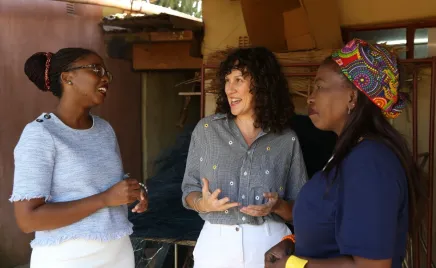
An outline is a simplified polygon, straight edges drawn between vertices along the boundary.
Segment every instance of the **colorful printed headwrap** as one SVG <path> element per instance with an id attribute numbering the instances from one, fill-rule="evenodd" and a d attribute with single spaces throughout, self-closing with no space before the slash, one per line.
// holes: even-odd
<path id="1" fill-rule="evenodd" d="M 370 44 L 365 41 L 358 39 L 353 39 L 340 50 L 333 52 L 332 57 L 335 62 L 339 65 L 343 74 L 361 91 L 373 101 L 377 106 L 381 108 L 384 114 L 388 118 L 396 118 L 406 106 L 407 98 L 407 94 L 398 91 L 399 83 L 399 72 L 396 57 L 384 47 L 376 44 Z"/>

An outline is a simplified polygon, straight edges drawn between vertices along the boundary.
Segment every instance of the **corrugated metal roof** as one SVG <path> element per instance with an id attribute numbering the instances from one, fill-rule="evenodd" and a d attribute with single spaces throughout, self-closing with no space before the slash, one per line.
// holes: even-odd
<path id="1" fill-rule="evenodd" d="M 194 31 L 199 30 L 203 27 L 203 22 L 192 20 L 185 18 L 163 13 L 154 15 L 136 14 L 129 15 L 125 14 L 116 14 L 109 16 L 103 18 L 101 25 L 105 32 L 134 32 L 177 31 L 190 30 Z"/>

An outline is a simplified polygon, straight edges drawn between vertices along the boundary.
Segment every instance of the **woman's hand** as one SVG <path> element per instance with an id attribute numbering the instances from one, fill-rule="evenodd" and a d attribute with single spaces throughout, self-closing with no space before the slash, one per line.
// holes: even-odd
<path id="1" fill-rule="evenodd" d="M 141 188 L 138 181 L 135 179 L 128 178 L 130 179 L 125 179 L 119 182 L 110 188 L 102 194 L 104 203 L 106 207 L 118 206 L 128 204 L 140 199 L 141 193 Z"/>
<path id="2" fill-rule="evenodd" d="M 218 199 L 218 195 L 221 193 L 221 189 L 217 189 L 212 193 L 210 192 L 209 187 L 209 181 L 205 178 L 203 178 L 202 196 L 197 205 L 200 212 L 209 212 L 224 211 L 229 209 L 240 205 L 238 202 L 233 202 L 229 203 L 230 199 L 227 197 L 221 198 L 223 199 Z"/>
<path id="3" fill-rule="evenodd" d="M 287 256 L 287 258 L 282 258 L 284 259 L 277 260 L 274 262 L 265 262 L 265 268 L 286 268 L 286 264 L 288 257 L 290 257 L 291 256 Z"/>
<path id="4" fill-rule="evenodd" d="M 148 196 L 144 189 L 141 189 L 140 197 L 138 198 L 139 202 L 132 210 L 132 212 L 137 213 L 141 213 L 145 212 L 148 208 Z"/>
<path id="5" fill-rule="evenodd" d="M 268 199 L 268 202 L 262 205 L 250 205 L 246 207 L 241 208 L 240 211 L 248 215 L 257 217 L 262 216 L 266 216 L 273 212 L 278 205 L 279 203 L 279 197 L 278 193 L 274 192 L 275 193 L 264 193 L 264 197 Z"/>
<path id="6" fill-rule="evenodd" d="M 286 264 L 286 262 L 289 257 L 294 251 L 294 244 L 291 240 L 285 239 L 274 246 L 269 250 L 265 253 L 265 267 L 268 268 L 284 268 Z"/>

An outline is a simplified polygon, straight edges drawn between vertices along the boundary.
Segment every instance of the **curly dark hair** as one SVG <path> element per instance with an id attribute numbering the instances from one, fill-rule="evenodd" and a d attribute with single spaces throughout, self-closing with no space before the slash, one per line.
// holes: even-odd
<path id="1" fill-rule="evenodd" d="M 239 48 L 231 51 L 227 57 L 221 64 L 218 72 L 219 84 L 219 89 L 217 101 L 216 113 L 224 113 L 230 118 L 236 117 L 231 113 L 230 106 L 225 91 L 225 79 L 233 70 L 237 70 L 241 71 L 244 77 L 251 76 L 251 85 L 250 92 L 254 95 L 255 107 L 255 127 L 260 127 L 264 130 L 268 129 L 270 131 L 279 133 L 290 126 L 289 122 L 294 113 L 294 106 L 292 102 L 287 82 L 277 59 L 273 53 L 264 47 L 255 47 L 251 48 Z"/>

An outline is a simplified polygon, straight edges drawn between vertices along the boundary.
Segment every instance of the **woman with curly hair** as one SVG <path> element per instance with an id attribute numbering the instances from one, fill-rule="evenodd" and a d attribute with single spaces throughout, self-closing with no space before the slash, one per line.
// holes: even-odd
<path id="1" fill-rule="evenodd" d="M 183 194 L 183 203 L 186 208 L 196 210 L 205 221 L 194 251 L 195 268 L 229 267 L 233 268 L 244 267 L 256 268 L 264 267 L 263 254 L 283 237 L 292 233 L 284 223 L 291 220 L 293 201 L 307 179 L 306 170 L 297 136 L 289 127 L 289 122 L 295 110 L 290 99 L 287 83 L 278 62 L 273 53 L 262 47 L 238 49 L 233 51 L 221 65 L 219 71 L 220 84 L 217 102 L 217 114 L 202 119 L 193 131 L 182 188 Z"/>

